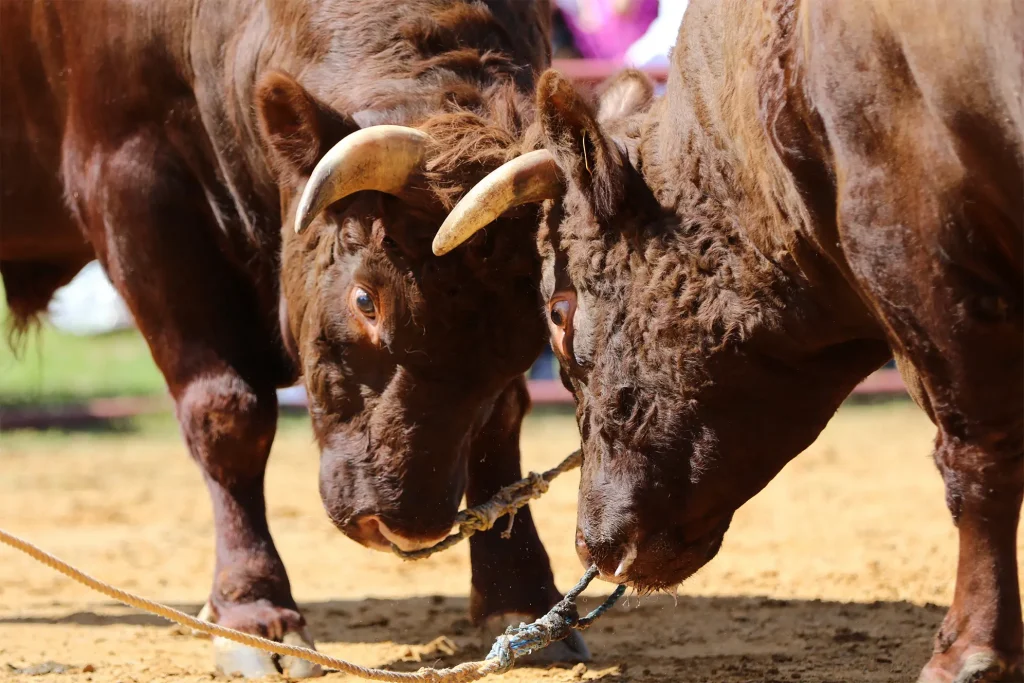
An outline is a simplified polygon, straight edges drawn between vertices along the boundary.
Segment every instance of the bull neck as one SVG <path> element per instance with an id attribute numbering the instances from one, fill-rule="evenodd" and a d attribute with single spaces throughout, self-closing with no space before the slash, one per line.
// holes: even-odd
<path id="1" fill-rule="evenodd" d="M 754 91 L 743 96 L 729 90 L 722 68 L 721 42 L 709 48 L 703 39 L 684 43 L 685 31 L 679 35 L 683 48 L 676 52 L 666 94 L 649 111 L 641 144 L 641 172 L 663 208 L 675 215 L 681 226 L 698 219 L 735 231 L 739 239 L 728 242 L 735 254 L 755 252 L 757 259 L 774 269 L 773 276 L 761 271 L 765 297 L 779 294 L 778 286 L 784 282 L 783 306 L 778 315 L 780 333 L 790 341 L 821 348 L 856 339 L 885 339 L 841 264 L 821 247 L 821 238 L 794 179 L 775 152 L 759 119 Z"/>

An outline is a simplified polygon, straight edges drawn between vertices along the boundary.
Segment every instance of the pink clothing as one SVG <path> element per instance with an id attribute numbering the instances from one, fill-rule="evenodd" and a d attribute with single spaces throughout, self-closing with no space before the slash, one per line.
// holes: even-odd
<path id="1" fill-rule="evenodd" d="M 559 0 L 566 23 L 573 36 L 576 47 L 584 58 L 621 60 L 631 45 L 644 34 L 658 15 L 658 0 L 634 0 L 626 13 L 619 15 L 614 8 L 615 0 L 578 0 L 566 2 Z M 566 6 L 575 5 L 575 11 Z"/>

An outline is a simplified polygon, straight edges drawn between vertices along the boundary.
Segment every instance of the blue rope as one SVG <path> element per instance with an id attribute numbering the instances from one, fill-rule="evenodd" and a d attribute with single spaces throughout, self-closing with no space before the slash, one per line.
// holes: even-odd
<path id="1" fill-rule="evenodd" d="M 494 643 L 486 659 L 499 661 L 496 673 L 505 673 L 513 667 L 516 659 L 544 648 L 552 642 L 564 639 L 573 629 L 580 630 L 586 629 L 599 617 L 616 604 L 625 592 L 627 586 L 619 585 L 611 595 L 600 605 L 582 618 L 579 617 L 575 601 L 598 574 L 597 568 L 592 566 L 585 573 L 578 583 L 545 615 L 530 624 L 522 623 L 518 626 L 510 626 Z"/>

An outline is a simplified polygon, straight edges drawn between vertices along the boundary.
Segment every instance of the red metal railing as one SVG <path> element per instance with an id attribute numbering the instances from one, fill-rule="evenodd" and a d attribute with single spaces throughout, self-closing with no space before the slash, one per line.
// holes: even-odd
<path id="1" fill-rule="evenodd" d="M 906 393 L 905 386 L 898 371 L 894 369 L 882 369 L 865 378 L 853 391 L 853 395 L 898 395 Z M 568 404 L 573 402 L 572 396 L 558 380 L 532 380 L 528 382 L 531 399 L 535 405 L 549 405 Z"/>
<path id="2" fill-rule="evenodd" d="M 620 62 L 612 60 L 572 59 L 555 59 L 551 66 L 565 76 L 579 83 L 584 83 L 590 85 L 596 85 L 626 68 Z M 667 81 L 668 69 L 660 67 L 654 67 L 641 69 L 657 82 Z"/>

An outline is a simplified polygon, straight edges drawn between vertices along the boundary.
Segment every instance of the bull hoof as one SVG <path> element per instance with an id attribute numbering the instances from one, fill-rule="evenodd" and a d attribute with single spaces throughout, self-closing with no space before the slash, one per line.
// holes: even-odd
<path id="1" fill-rule="evenodd" d="M 289 656 L 281 656 L 249 647 L 221 637 L 213 637 L 215 667 L 218 673 L 227 676 L 241 676 L 247 678 L 257 678 L 282 675 L 290 679 L 318 677 L 324 675 L 320 665 L 298 658 Z M 314 643 L 304 626 L 294 630 L 290 630 L 284 633 L 282 637 L 274 639 L 289 645 L 315 649 Z M 213 611 L 208 602 L 199 614 L 197 618 L 214 623 Z"/>
<path id="2" fill-rule="evenodd" d="M 1024 668 L 1021 663 L 1011 664 L 1001 658 L 995 653 L 989 650 L 975 652 L 966 657 L 959 668 L 944 655 L 935 655 L 922 672 L 917 683 L 987 683 L 992 682 L 1013 683 L 1024 683 Z"/>
<path id="3" fill-rule="evenodd" d="M 213 641 L 215 653 L 215 662 L 218 673 L 228 676 L 242 676 L 248 678 L 259 678 L 265 676 L 282 674 L 289 679 L 319 677 L 324 673 L 318 664 L 290 656 L 280 656 L 245 646 L 217 636 Z M 303 628 L 303 631 L 286 633 L 281 640 L 285 644 L 315 649 L 312 641 Z"/>
<path id="4" fill-rule="evenodd" d="M 530 665 L 545 665 L 557 663 L 571 663 L 590 662 L 591 654 L 580 632 L 574 630 L 565 639 L 551 643 L 548 647 L 516 660 L 520 663 Z M 503 633 L 508 626 L 517 626 L 523 622 L 529 623 L 536 619 L 538 615 L 528 615 L 520 613 L 508 613 L 489 617 L 485 622 L 482 629 L 482 634 L 488 648 L 499 635 Z"/>

